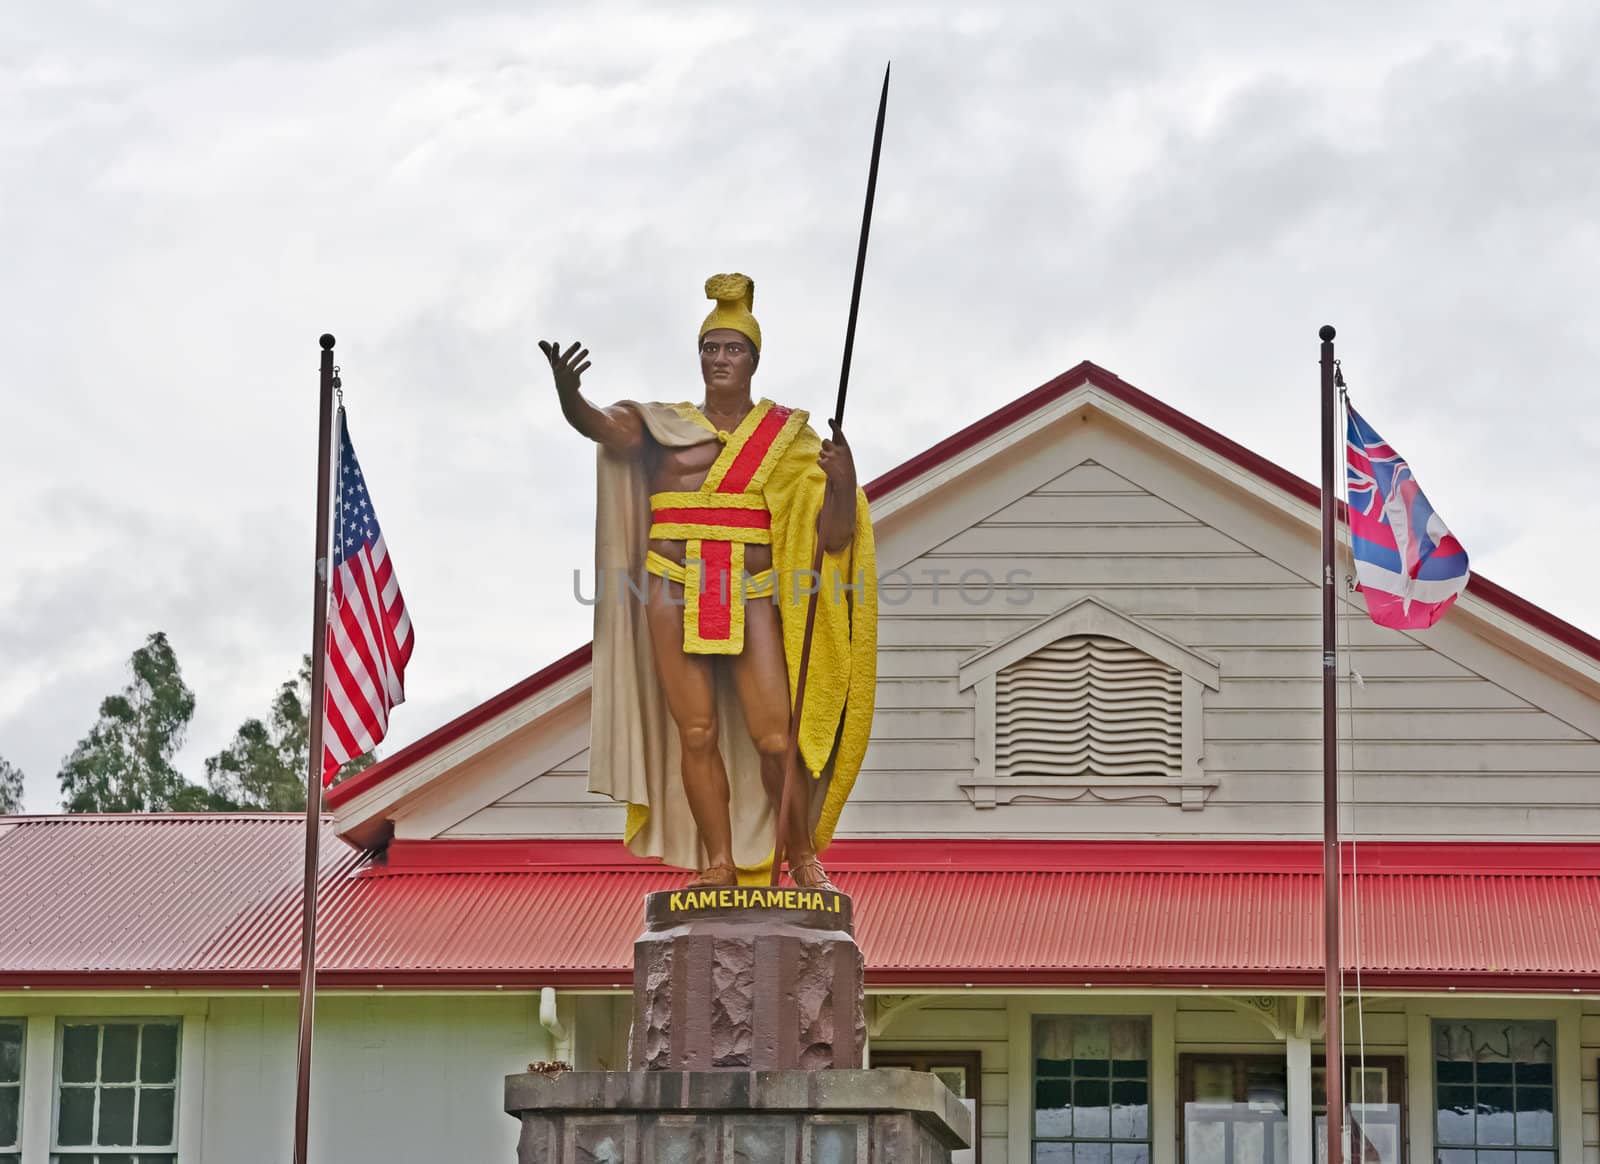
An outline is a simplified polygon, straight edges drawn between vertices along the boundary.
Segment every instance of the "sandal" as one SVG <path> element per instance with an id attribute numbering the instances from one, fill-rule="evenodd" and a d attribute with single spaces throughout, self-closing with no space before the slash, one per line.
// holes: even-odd
<path id="1" fill-rule="evenodd" d="M 789 866 L 789 876 L 797 886 L 804 889 L 837 891 L 826 871 L 815 857 Z"/>
<path id="2" fill-rule="evenodd" d="M 737 873 L 733 866 L 726 864 L 714 864 L 699 871 L 694 879 L 685 887 L 690 889 L 713 888 L 732 888 L 738 885 Z"/>

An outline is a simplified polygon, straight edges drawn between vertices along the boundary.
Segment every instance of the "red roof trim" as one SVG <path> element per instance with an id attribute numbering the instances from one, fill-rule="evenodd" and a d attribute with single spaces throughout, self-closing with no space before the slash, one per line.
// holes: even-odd
<path id="1" fill-rule="evenodd" d="M 878 989 L 902 987 L 1026 986 L 1048 988 L 1127 988 L 1235 991 L 1239 989 L 1322 989 L 1321 971 L 1192 971 L 1108 969 L 1015 969 L 974 967 L 958 968 L 866 970 L 866 985 Z M 317 971 L 317 990 L 494 990 L 536 990 L 546 986 L 562 989 L 633 989 L 630 971 L 526 967 L 511 971 Z M 294 972 L 186 971 L 93 971 L 75 972 L 0 972 L 0 991 L 130 991 L 137 990 L 246 991 L 297 989 L 299 977 Z M 1519 974 L 1496 971 L 1384 971 L 1367 969 L 1361 973 L 1362 989 L 1431 993 L 1458 991 L 1492 994 L 1547 993 L 1600 993 L 1600 975 L 1547 973 Z M 1355 971 L 1346 971 L 1346 987 L 1355 987 Z"/>
<path id="2" fill-rule="evenodd" d="M 856 872 L 955 870 L 974 872 L 1122 872 L 1320 873 L 1323 865 L 1320 841 L 1243 841 L 1071 840 L 904 838 L 884 839 L 848 838 L 834 841 L 825 854 L 829 870 Z M 661 863 L 633 856 L 619 840 L 394 840 L 380 861 L 362 868 L 358 877 L 416 874 L 554 871 L 662 871 Z M 1600 873 L 1600 843 L 1562 842 L 1346 842 L 1342 844 L 1345 875 L 1357 868 L 1363 875 L 1385 873 L 1478 875 L 1491 868 L 1496 876 Z"/>
<path id="3" fill-rule="evenodd" d="M 1089 361 L 1085 361 L 939 442 L 863 486 L 868 498 L 875 500 L 911 482 L 986 439 L 1006 429 L 1087 383 L 1217 454 L 1264 481 L 1313 506 L 1321 505 L 1318 487 Z M 433 751 L 590 662 L 592 644 L 585 644 L 538 672 L 327 792 L 325 802 L 332 809 L 388 778 L 392 773 Z M 1593 660 L 1600 662 L 1600 639 L 1473 572 L 1466 591 Z"/>

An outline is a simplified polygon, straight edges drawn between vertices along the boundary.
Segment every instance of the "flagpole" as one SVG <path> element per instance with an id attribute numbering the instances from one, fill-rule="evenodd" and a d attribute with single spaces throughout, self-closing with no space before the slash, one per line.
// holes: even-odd
<path id="1" fill-rule="evenodd" d="M 1337 398 L 1334 349 L 1335 327 L 1325 324 L 1320 330 L 1322 480 L 1321 485 L 1321 619 L 1322 623 L 1324 927 L 1325 961 L 1324 991 L 1325 1082 L 1327 1114 L 1327 1164 L 1342 1164 L 1344 1119 L 1340 929 L 1341 881 L 1338 827 L 1337 748 L 1337 681 L 1335 555 L 1336 516 L 1334 487 Z"/>
<path id="2" fill-rule="evenodd" d="M 769 884 L 777 886 L 785 854 L 786 825 L 792 812 L 799 760 L 799 743 L 810 654 L 813 638 L 823 559 L 822 532 L 819 527 L 810 574 L 814 587 L 809 596 L 800 657 L 780 799 L 775 826 L 775 838 Z M 886 65 L 876 122 L 861 229 L 835 410 L 830 423 L 835 441 L 840 439 L 854 344 L 886 114 L 891 65 Z M 808 810 L 802 818 L 809 825 Z"/>
<path id="3" fill-rule="evenodd" d="M 315 983 L 315 948 L 320 820 L 322 803 L 322 772 L 329 559 L 329 543 L 334 375 L 333 352 L 335 336 L 321 335 L 318 440 L 318 468 L 311 693 L 308 711 L 309 744 L 306 795 L 305 854 L 303 893 L 303 932 L 299 984 L 299 1020 L 293 1164 L 306 1164 Z"/>

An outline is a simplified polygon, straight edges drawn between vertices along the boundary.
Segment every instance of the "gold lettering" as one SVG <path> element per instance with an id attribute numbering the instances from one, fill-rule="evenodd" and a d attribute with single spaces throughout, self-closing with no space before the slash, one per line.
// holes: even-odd
<path id="1" fill-rule="evenodd" d="M 679 891 L 671 894 L 669 898 L 669 911 L 679 911 L 683 909 L 683 892 Z"/>
<path id="2" fill-rule="evenodd" d="M 719 891 L 718 896 L 718 905 L 722 908 L 731 908 L 733 904 L 733 891 L 725 888 Z"/>
<path id="3" fill-rule="evenodd" d="M 748 907 L 749 897 L 749 891 L 743 888 L 734 891 L 734 906 L 741 909 Z"/>
<path id="4" fill-rule="evenodd" d="M 786 890 L 784 893 L 784 908 L 791 909 L 797 909 L 799 894 L 797 890 Z"/>

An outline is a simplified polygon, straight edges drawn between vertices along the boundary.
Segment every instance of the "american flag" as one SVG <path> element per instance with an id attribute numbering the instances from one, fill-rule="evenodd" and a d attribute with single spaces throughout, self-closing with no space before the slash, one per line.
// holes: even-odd
<path id="1" fill-rule="evenodd" d="M 1347 410 L 1347 484 L 1350 526 L 1357 578 L 1374 623 L 1396 629 L 1421 629 L 1435 624 L 1465 588 L 1469 574 L 1469 557 L 1424 495 L 1406 461 L 1350 406 Z"/>
<path id="2" fill-rule="evenodd" d="M 323 782 L 329 784 L 343 764 L 370 751 L 386 734 L 390 710 L 404 701 L 404 670 L 415 646 L 411 624 L 341 408 L 339 412 L 340 453 L 334 515 L 335 540 L 331 586 L 332 604 L 326 640 Z"/>

